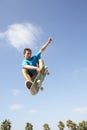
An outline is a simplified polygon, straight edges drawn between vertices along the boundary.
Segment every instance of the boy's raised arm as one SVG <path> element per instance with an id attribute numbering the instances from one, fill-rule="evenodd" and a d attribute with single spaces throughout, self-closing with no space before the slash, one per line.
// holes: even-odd
<path id="1" fill-rule="evenodd" d="M 44 52 L 44 51 L 51 42 L 52 40 L 52 38 L 48 38 L 48 41 L 41 47 L 40 51 L 41 53 Z"/>

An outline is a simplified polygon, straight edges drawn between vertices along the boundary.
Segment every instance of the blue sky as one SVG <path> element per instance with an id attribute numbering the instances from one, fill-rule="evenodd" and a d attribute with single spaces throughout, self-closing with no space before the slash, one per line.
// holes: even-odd
<path id="1" fill-rule="evenodd" d="M 48 123 L 51 129 L 58 130 L 57 125 L 60 120 L 66 123 L 67 120 L 70 119 L 78 123 L 83 120 L 87 120 L 87 100 L 86 102 L 87 96 L 87 0 L 42 0 L 10 0 L 6 1 L 0 1 L 0 60 L 1 58 L 0 67 L 0 88 L 1 92 L 0 97 L 0 123 L 5 119 L 9 119 L 12 124 L 12 130 L 17 130 L 19 129 L 24 130 L 27 121 L 33 124 L 34 130 L 41 130 L 44 123 Z M 45 63 L 48 67 L 51 75 L 46 77 L 45 81 L 43 82 L 44 90 L 43 92 L 39 92 L 36 96 L 32 96 L 28 90 L 25 86 L 25 83 L 21 71 L 21 66 L 23 58 L 23 49 L 26 47 L 30 47 L 34 53 L 38 51 L 43 44 L 47 41 L 50 36 L 53 38 L 53 41 L 42 55 L 43 60 L 44 59 Z"/>

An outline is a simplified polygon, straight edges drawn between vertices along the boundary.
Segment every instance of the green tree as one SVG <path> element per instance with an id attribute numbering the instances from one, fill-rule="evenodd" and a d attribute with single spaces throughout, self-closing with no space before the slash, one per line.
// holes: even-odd
<path id="1" fill-rule="evenodd" d="M 50 130 L 50 128 L 48 124 L 46 122 L 43 126 L 43 129 L 46 130 Z"/>
<path id="2" fill-rule="evenodd" d="M 69 130 L 76 130 L 77 128 L 76 122 L 75 124 L 73 121 L 69 120 L 67 120 L 66 124 Z"/>
<path id="3" fill-rule="evenodd" d="M 66 123 L 67 126 L 69 130 L 71 130 L 72 121 L 71 120 L 67 120 Z"/>
<path id="4" fill-rule="evenodd" d="M 60 130 L 64 130 L 65 125 L 63 125 L 65 124 L 61 121 L 58 122 L 58 127 Z"/>
<path id="5" fill-rule="evenodd" d="M 73 122 L 72 123 L 72 130 L 77 130 L 77 124 Z"/>
<path id="6" fill-rule="evenodd" d="M 9 120 L 4 120 L 1 125 L 1 130 L 10 130 L 11 128 L 11 124 Z"/>
<path id="7" fill-rule="evenodd" d="M 33 125 L 32 124 L 27 122 L 25 128 L 25 130 L 33 130 Z"/>
<path id="8" fill-rule="evenodd" d="M 78 128 L 80 130 L 87 130 L 87 121 L 83 121 L 79 123 Z"/>

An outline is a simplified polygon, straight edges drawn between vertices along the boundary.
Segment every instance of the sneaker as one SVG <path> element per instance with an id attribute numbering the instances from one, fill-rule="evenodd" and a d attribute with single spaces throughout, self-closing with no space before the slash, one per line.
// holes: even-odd
<path id="1" fill-rule="evenodd" d="M 30 89 L 32 84 L 30 81 L 26 81 L 25 83 L 28 89 Z"/>

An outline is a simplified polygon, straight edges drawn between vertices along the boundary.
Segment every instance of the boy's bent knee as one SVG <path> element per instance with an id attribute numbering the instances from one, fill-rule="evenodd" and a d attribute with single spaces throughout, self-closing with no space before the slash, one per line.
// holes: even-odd
<path id="1" fill-rule="evenodd" d="M 26 81 L 31 81 L 32 82 L 31 76 L 29 74 L 28 70 L 24 68 L 23 67 L 22 72 L 23 76 Z"/>

